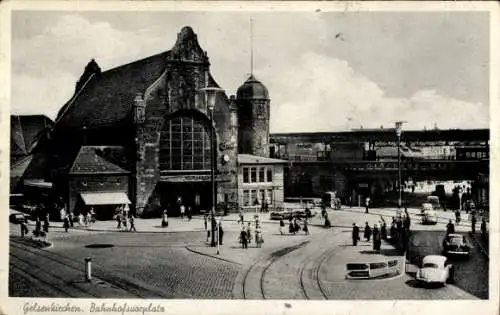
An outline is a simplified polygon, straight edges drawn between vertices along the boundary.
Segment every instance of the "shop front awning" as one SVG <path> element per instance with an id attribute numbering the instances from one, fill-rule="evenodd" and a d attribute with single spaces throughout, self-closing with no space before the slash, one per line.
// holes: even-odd
<path id="1" fill-rule="evenodd" d="M 51 182 L 47 182 L 43 180 L 39 179 L 34 179 L 30 180 L 24 180 L 23 185 L 24 183 L 24 186 L 39 188 L 53 189 L 53 185 Z"/>
<path id="2" fill-rule="evenodd" d="M 82 193 L 80 194 L 86 206 L 87 205 L 118 205 L 129 204 L 131 203 L 126 193 L 122 192 L 112 192 L 108 193 L 101 192 L 97 193 Z"/>

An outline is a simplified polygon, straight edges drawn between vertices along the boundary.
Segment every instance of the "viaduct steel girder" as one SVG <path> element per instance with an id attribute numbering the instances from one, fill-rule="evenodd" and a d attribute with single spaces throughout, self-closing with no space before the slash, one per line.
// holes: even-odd
<path id="1" fill-rule="evenodd" d="M 270 142 L 279 144 L 303 142 L 310 143 L 349 142 L 353 142 L 396 141 L 397 137 L 394 128 L 387 129 L 363 130 L 339 132 L 322 132 L 300 133 L 276 133 L 270 135 Z M 448 130 L 415 130 L 403 131 L 401 141 L 418 142 L 445 142 L 449 141 L 482 142 L 490 141 L 490 129 L 450 129 Z"/>
<path id="2" fill-rule="evenodd" d="M 402 161 L 401 166 L 401 173 L 404 178 L 411 178 L 415 180 L 440 179 L 476 179 L 479 173 L 489 174 L 489 160 L 472 160 L 468 161 L 452 160 L 421 160 L 419 161 Z M 315 167 L 327 168 L 330 170 L 337 170 L 344 171 L 351 178 L 359 178 L 390 177 L 397 176 L 398 170 L 398 165 L 397 161 L 367 161 L 345 162 L 315 161 L 305 162 L 292 162 L 289 167 L 304 167 L 302 168 Z"/>

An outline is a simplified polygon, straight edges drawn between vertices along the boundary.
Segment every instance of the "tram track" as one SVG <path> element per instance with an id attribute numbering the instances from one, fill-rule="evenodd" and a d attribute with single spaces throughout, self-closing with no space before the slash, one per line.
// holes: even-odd
<path id="1" fill-rule="evenodd" d="M 164 294 L 154 288 L 147 288 L 142 285 L 137 284 L 125 278 L 123 275 L 106 271 L 103 267 L 93 263 L 93 274 L 98 278 L 107 283 L 130 293 L 131 294 L 140 298 L 163 298 Z M 34 255 L 38 255 L 46 259 L 74 270 L 79 274 L 83 274 L 82 266 L 83 266 L 82 262 L 67 257 L 53 252 L 42 249 L 38 249 L 32 248 L 23 242 L 10 238 L 10 246 L 11 246 L 19 250 L 28 252 Z M 15 258 L 16 254 L 9 253 Z"/>

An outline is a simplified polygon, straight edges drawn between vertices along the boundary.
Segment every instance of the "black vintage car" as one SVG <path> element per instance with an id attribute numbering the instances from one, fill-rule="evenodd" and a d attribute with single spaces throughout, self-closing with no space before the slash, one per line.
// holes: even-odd
<path id="1" fill-rule="evenodd" d="M 465 238 L 466 237 L 460 234 L 452 233 L 447 235 L 443 241 L 443 253 L 448 256 L 452 255 L 457 256 L 470 257 L 470 246 Z"/>
<path id="2" fill-rule="evenodd" d="M 9 216 L 9 220 L 10 222 L 15 224 L 19 224 L 27 219 L 27 215 L 26 215 L 22 213 L 11 213 Z"/>

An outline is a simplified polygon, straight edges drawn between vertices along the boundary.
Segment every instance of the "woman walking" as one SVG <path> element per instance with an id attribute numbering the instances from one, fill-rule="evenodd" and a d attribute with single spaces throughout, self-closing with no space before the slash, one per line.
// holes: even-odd
<path id="1" fill-rule="evenodd" d="M 168 214 L 166 208 L 163 212 L 162 217 L 162 221 L 161 225 L 163 229 L 164 228 L 168 227 Z"/>
<path id="2" fill-rule="evenodd" d="M 284 230 L 283 232 L 285 225 L 283 221 L 283 219 L 280 219 L 280 223 L 278 224 L 280 224 L 279 231 L 282 236 L 284 234 Z"/>
<path id="3" fill-rule="evenodd" d="M 256 246 L 257 248 L 261 248 L 261 245 L 263 241 L 262 237 L 262 233 L 260 225 L 256 225 L 255 232 L 255 238 Z"/>
<path id="4" fill-rule="evenodd" d="M 305 233 L 305 235 L 309 235 L 308 222 L 307 218 L 305 218 L 304 221 L 303 226 L 303 230 Z"/>

